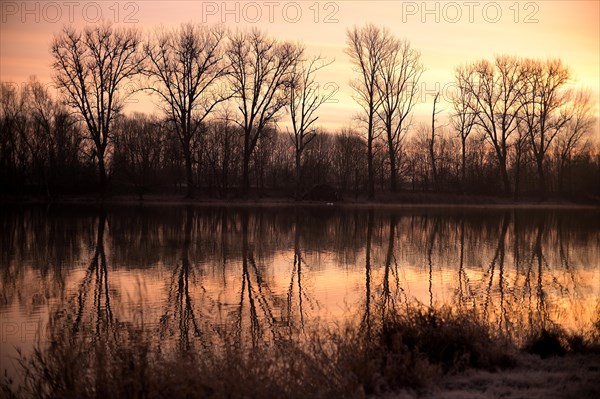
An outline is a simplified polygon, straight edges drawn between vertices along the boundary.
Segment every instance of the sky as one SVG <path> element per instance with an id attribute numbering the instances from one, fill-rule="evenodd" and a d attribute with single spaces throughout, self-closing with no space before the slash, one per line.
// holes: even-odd
<path id="1" fill-rule="evenodd" d="M 502 0 L 492 1 L 195 1 L 164 1 L 152 0 L 130 1 L 1 1 L 1 5 L 0 40 L 0 80 L 24 84 L 32 74 L 50 86 L 52 81 L 51 57 L 49 47 L 53 36 L 66 25 L 84 26 L 109 21 L 115 24 L 139 28 L 145 37 L 157 28 L 173 28 L 187 22 L 210 24 L 221 23 L 232 30 L 259 27 L 278 39 L 302 42 L 310 54 L 319 54 L 335 62 L 320 72 L 318 79 L 324 92 L 334 92 L 330 102 L 321 107 L 317 124 L 329 130 L 336 130 L 350 125 L 360 109 L 353 99 L 353 93 L 349 83 L 356 75 L 344 51 L 347 29 L 370 22 L 387 28 L 398 37 L 407 39 L 420 53 L 425 70 L 420 83 L 421 92 L 415 111 L 415 121 L 425 122 L 430 118 L 435 92 L 440 91 L 443 99 L 448 99 L 457 66 L 484 58 L 489 59 L 503 54 L 544 59 L 560 57 L 571 70 L 573 87 L 590 88 L 596 101 L 595 112 L 600 117 L 600 0 L 568 1 L 545 0 L 531 1 Z M 127 105 L 125 111 L 158 112 L 153 99 L 139 93 Z M 442 109 L 449 113 L 449 105 L 442 101 Z M 598 127 L 595 134 L 600 136 Z"/>

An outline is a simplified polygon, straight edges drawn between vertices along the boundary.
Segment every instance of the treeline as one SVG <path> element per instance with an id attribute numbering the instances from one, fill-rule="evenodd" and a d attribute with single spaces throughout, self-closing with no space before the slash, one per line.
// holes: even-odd
<path id="1" fill-rule="evenodd" d="M 333 62 L 319 56 L 309 56 L 302 45 L 277 40 L 258 30 L 229 32 L 222 28 L 188 24 L 171 31 L 158 31 L 143 41 L 139 32 L 106 25 L 79 31 L 67 27 L 55 37 L 51 48 L 56 86 L 61 90 L 61 98 L 53 98 L 47 88 L 34 78 L 22 86 L 2 82 L 0 89 L 0 191 L 9 194 L 59 195 L 98 193 L 180 193 L 228 198 L 259 194 L 300 198 L 314 186 L 328 186 L 346 198 L 403 190 L 486 195 L 587 198 L 600 196 L 600 153 L 592 138 L 595 121 L 594 106 L 589 92 L 571 90 L 569 69 L 558 60 L 539 60 L 502 56 L 457 66 L 448 124 L 440 126 L 439 93 L 432 102 L 431 124 L 415 124 L 412 110 L 420 97 L 419 82 L 424 69 L 418 52 L 408 41 L 395 38 L 387 29 L 369 25 L 348 30 L 346 51 L 355 68 L 356 78 L 351 84 L 362 112 L 346 128 L 330 133 L 317 126 L 319 108 L 333 96 L 319 88 L 317 73 Z M 163 111 L 154 115 L 126 114 L 122 111 L 133 86 L 152 94 Z M 277 122 L 284 122 L 292 127 L 281 130 Z"/>

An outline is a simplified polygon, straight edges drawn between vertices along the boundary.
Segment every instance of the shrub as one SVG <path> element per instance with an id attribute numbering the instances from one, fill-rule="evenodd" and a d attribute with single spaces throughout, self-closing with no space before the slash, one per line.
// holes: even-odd
<path id="1" fill-rule="evenodd" d="M 103 325 L 99 330 L 74 332 L 72 317 L 57 318 L 51 325 L 50 344 L 46 346 L 39 344 L 32 357 L 21 360 L 25 384 L 14 390 L 7 381 L 1 385 L 5 395 L 11 397 L 62 398 L 110 397 L 115 398 L 152 398 L 167 397 L 208 398 L 293 398 L 363 397 L 367 394 L 378 394 L 399 389 L 421 389 L 442 373 L 456 372 L 472 367 L 492 370 L 514 365 L 508 345 L 494 337 L 487 326 L 471 315 L 452 312 L 449 308 L 432 309 L 412 304 L 402 312 L 394 310 L 366 325 L 347 325 L 337 329 L 316 327 L 301 336 L 274 336 L 260 340 L 246 339 L 237 333 L 226 333 L 216 330 L 205 345 L 192 345 L 187 342 L 164 342 L 154 337 L 153 331 L 142 323 L 138 326 L 122 323 Z"/>

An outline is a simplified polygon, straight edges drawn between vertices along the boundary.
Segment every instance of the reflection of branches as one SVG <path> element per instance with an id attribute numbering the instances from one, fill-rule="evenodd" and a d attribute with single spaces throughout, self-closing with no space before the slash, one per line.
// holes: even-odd
<path id="1" fill-rule="evenodd" d="M 300 327 L 304 332 L 305 315 L 303 305 L 304 298 L 307 294 L 303 291 L 302 282 L 302 263 L 303 261 L 300 244 L 300 223 L 298 214 L 296 210 L 295 219 L 294 246 L 294 256 L 293 265 L 287 298 L 287 313 L 288 325 L 291 326 L 292 322 L 293 305 L 292 307 L 293 298 L 294 282 L 295 276 L 297 276 L 298 296 L 298 306 Z"/>
<path id="2" fill-rule="evenodd" d="M 0 308 L 11 304 L 14 298 L 19 296 L 20 291 L 19 286 L 23 285 L 25 269 L 22 264 L 10 262 L 14 254 L 15 260 L 22 256 L 26 242 L 26 233 L 23 228 L 26 220 L 18 218 L 14 212 L 12 218 L 3 216 L 5 214 L 0 214 L 0 231 L 3 231 L 0 235 Z"/>
<path id="3" fill-rule="evenodd" d="M 501 248 L 498 265 L 499 265 L 499 279 L 498 284 L 500 296 L 500 314 L 499 327 L 502 331 L 502 323 L 508 323 L 507 311 L 505 303 L 504 279 L 505 269 L 505 237 L 508 229 L 509 219 L 509 214 L 505 212 L 503 222 L 503 228 Z"/>
<path id="4" fill-rule="evenodd" d="M 392 214 L 390 217 L 389 233 L 388 250 L 386 256 L 383 284 L 384 310 L 385 312 L 385 307 L 392 302 L 390 289 L 389 284 L 390 267 L 393 255 L 393 250 L 395 231 L 395 218 Z"/>
<path id="5" fill-rule="evenodd" d="M 543 287 L 543 268 L 544 258 L 542 250 L 542 237 L 544 229 L 544 220 L 540 218 L 538 225 L 537 233 L 534 247 L 533 256 L 537 259 L 538 273 L 537 289 L 536 291 L 538 300 L 537 307 L 538 314 L 541 318 L 541 327 L 545 328 L 546 321 L 548 317 L 548 312 L 546 300 L 545 298 L 546 294 Z"/>
<path id="6" fill-rule="evenodd" d="M 470 280 L 464 266 L 465 235 L 465 223 L 464 218 L 461 218 L 460 229 L 460 239 L 458 281 L 458 306 L 462 307 L 468 298 L 472 299 L 474 305 L 474 295 L 471 289 L 470 284 Z"/>
<path id="7" fill-rule="evenodd" d="M 247 210 L 243 210 L 241 215 L 242 221 L 242 284 L 237 323 L 238 342 L 241 344 L 241 335 L 243 324 L 243 315 L 245 294 L 247 293 L 250 317 L 250 330 L 253 347 L 259 344 L 259 340 L 263 335 L 263 329 L 261 325 L 261 320 L 265 320 L 272 334 L 276 335 L 275 324 L 276 321 L 270 304 L 267 296 L 270 292 L 263 279 L 262 274 L 258 267 L 254 258 L 254 254 L 249 245 L 248 234 L 249 216 Z M 262 311 L 264 317 L 259 318 L 257 304 Z M 255 284 L 254 286 L 251 276 L 251 271 L 255 274 Z"/>
<path id="8" fill-rule="evenodd" d="M 222 269 L 223 286 L 225 289 L 227 285 L 226 282 L 226 278 L 225 273 L 228 259 L 229 249 L 227 237 L 228 227 L 227 217 L 227 213 L 225 209 L 221 209 L 221 247 Z"/>
<path id="9" fill-rule="evenodd" d="M 371 208 L 368 212 L 367 232 L 366 243 L 365 274 L 365 311 L 362 322 L 363 328 L 367 328 L 367 334 L 370 335 L 371 329 L 371 317 L 370 312 L 371 290 L 371 251 L 373 228 L 373 222 L 374 224 L 373 215 L 373 211 Z"/>
<path id="10" fill-rule="evenodd" d="M 433 308 L 433 264 L 432 259 L 433 249 L 435 242 L 439 226 L 439 220 L 436 216 L 434 219 L 434 224 L 430 236 L 428 240 L 427 251 L 427 255 L 429 275 L 428 279 L 429 285 L 430 307 Z"/>
<path id="11" fill-rule="evenodd" d="M 503 276 L 504 268 L 505 246 L 505 242 L 509 221 L 509 213 L 504 213 L 501 231 L 495 253 L 486 273 L 489 277 L 489 281 L 486 292 L 486 296 L 484 308 L 484 319 L 487 320 L 489 313 L 489 307 L 491 300 L 491 290 L 493 283 L 496 266 L 498 263 L 499 267 L 499 281 L 501 293 L 501 307 L 504 306 L 502 302 L 503 300 Z"/>
<path id="12" fill-rule="evenodd" d="M 242 259 L 242 273 L 243 275 L 241 293 L 239 311 L 239 320 L 240 332 L 241 334 L 242 322 L 242 316 L 244 304 L 244 293 L 247 287 L 249 308 L 250 312 L 251 334 L 253 346 L 256 346 L 258 342 L 258 337 L 260 333 L 260 327 L 253 295 L 252 283 L 248 271 L 248 252 L 247 229 L 247 223 L 243 223 L 243 232 L 244 236 L 243 240 Z"/>
<path id="13" fill-rule="evenodd" d="M 203 346 L 206 346 L 203 335 L 196 316 L 192 296 L 190 290 L 190 277 L 193 276 L 193 269 L 190 260 L 189 255 L 194 217 L 194 210 L 189 206 L 186 210 L 186 219 L 184 227 L 184 237 L 181 252 L 181 263 L 176 266 L 173 272 L 171 280 L 167 302 L 167 309 L 161 320 L 161 328 L 167 330 L 171 313 L 168 307 L 172 307 L 172 318 L 176 320 L 177 327 L 179 334 L 179 349 L 183 351 L 189 350 L 192 346 L 192 342 L 190 338 L 190 327 L 194 337 L 202 338 L 200 341 Z"/>
<path id="14" fill-rule="evenodd" d="M 385 313 L 388 308 L 393 311 L 395 308 L 395 299 L 397 295 L 401 290 L 398 272 L 398 265 L 394 253 L 395 229 L 397 222 L 397 216 L 394 214 L 390 215 L 389 234 L 388 249 L 386 255 L 383 283 L 383 290 L 382 294 L 383 298 L 382 313 L 382 319 L 385 320 Z M 390 286 L 390 274 L 395 275 L 396 290 L 395 295 L 392 294 Z M 395 265 L 395 269 L 392 268 L 392 260 Z"/>
<path id="15" fill-rule="evenodd" d="M 99 338 L 103 328 L 105 334 L 112 327 L 113 315 L 110 303 L 110 293 L 108 283 L 107 265 L 104 247 L 104 235 L 106 220 L 106 215 L 103 209 L 98 217 L 97 238 L 94 254 L 87 269 L 84 277 L 79 287 L 77 298 L 77 313 L 75 321 L 73 325 L 73 334 L 76 335 L 80 328 L 82 320 L 84 316 L 88 293 L 91 283 L 95 278 L 93 303 L 96 319 L 95 324 L 96 328 L 95 333 Z"/>
<path id="16" fill-rule="evenodd" d="M 565 252 L 565 242 L 563 234 L 563 220 L 562 218 L 558 220 L 557 231 L 558 241 L 559 247 L 559 251 L 560 263 L 567 272 L 573 284 L 573 290 L 576 295 L 581 295 L 579 288 L 580 285 L 577 280 L 576 275 L 576 271 L 572 268 L 570 260 L 569 252 L 569 241 L 567 241 L 567 248 Z M 565 289 L 561 286 L 561 290 Z"/>
<path id="17" fill-rule="evenodd" d="M 256 277 L 256 291 L 253 292 L 252 286 L 250 284 L 250 275 L 247 268 L 246 270 L 246 274 L 248 281 L 248 289 L 249 295 L 251 294 L 255 296 L 261 309 L 266 317 L 266 321 L 273 330 L 274 325 L 276 321 L 270 304 L 265 295 L 265 291 L 270 294 L 268 287 L 264 282 L 261 272 L 257 266 L 257 265 L 253 254 L 251 250 L 248 254 L 248 260 Z"/>
<path id="18" fill-rule="evenodd" d="M 537 230 L 534 243 L 531 249 L 531 255 L 528 262 L 528 266 L 524 284 L 524 295 L 529 294 L 528 320 L 530 328 L 533 332 L 539 328 L 544 328 L 548 316 L 545 298 L 545 292 L 543 286 L 543 267 L 544 259 L 542 247 L 542 238 L 545 227 L 543 219 L 539 219 L 537 226 Z M 537 263 L 537 282 L 535 290 L 532 287 L 532 278 L 535 276 L 534 267 Z M 539 325 L 535 325 L 535 318 L 533 303 L 535 301 L 535 311 L 537 314 L 537 318 Z M 535 291 L 535 299 L 533 297 Z"/>

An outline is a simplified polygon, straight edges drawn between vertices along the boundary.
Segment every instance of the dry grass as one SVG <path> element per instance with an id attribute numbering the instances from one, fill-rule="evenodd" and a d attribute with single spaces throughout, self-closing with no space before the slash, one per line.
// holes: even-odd
<path id="1" fill-rule="evenodd" d="M 250 344 L 238 335 L 215 332 L 210 345 L 197 345 L 184 349 L 178 344 L 167 350 L 142 323 L 138 325 L 122 324 L 102 331 L 70 333 L 71 318 L 57 317 L 50 325 L 50 344 L 37 347 L 31 358 L 20 358 L 25 384 L 18 387 L 5 380 L 1 385 L 4 396 L 11 398 L 86 398 L 90 397 L 139 398 L 183 397 L 188 398 L 325 398 L 335 397 L 360 398 L 370 395 L 403 397 L 397 392 L 405 392 L 406 398 L 415 395 L 434 395 L 439 381 L 446 381 L 448 397 L 461 392 L 468 397 L 491 397 L 486 393 L 500 394 L 502 384 L 525 385 L 534 390 L 536 379 L 523 379 L 520 374 L 511 371 L 513 367 L 523 367 L 516 360 L 522 357 L 512 345 L 471 314 L 458 313 L 447 308 L 431 309 L 413 304 L 401 310 L 389 311 L 385 316 L 367 325 L 350 325 L 335 329 L 316 328 L 303 335 L 302 339 L 281 338 Z M 599 346 L 600 324 L 597 332 L 592 332 L 577 345 L 572 343 L 564 347 L 566 351 L 582 351 Z M 505 380 L 498 382 L 494 376 L 504 376 Z M 590 397 L 587 393 L 578 391 L 579 396 Z"/>

